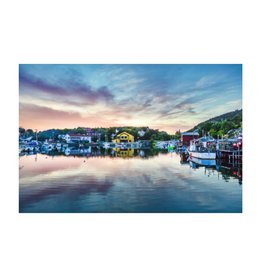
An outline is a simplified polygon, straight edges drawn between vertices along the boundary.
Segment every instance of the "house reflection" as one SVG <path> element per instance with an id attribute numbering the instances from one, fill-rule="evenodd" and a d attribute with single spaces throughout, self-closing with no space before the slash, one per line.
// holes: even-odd
<path id="1" fill-rule="evenodd" d="M 61 156 L 70 157 L 81 157 L 85 158 L 94 157 L 104 157 L 109 156 L 112 158 L 118 158 L 116 157 L 125 158 L 130 158 L 137 157 L 145 159 L 150 158 L 151 158 L 160 154 L 160 153 L 167 154 L 167 152 L 163 150 L 153 149 L 149 149 L 125 148 L 110 148 L 106 149 L 98 147 L 91 147 L 87 148 L 67 148 L 66 150 L 46 152 L 40 154 L 45 155 L 46 159 L 50 157 L 52 158 Z M 38 154 L 25 153 L 21 153 L 20 157 L 24 156 L 26 157 L 30 155 L 34 155 L 35 157 L 35 161 L 37 161 L 37 157 L 35 156 Z"/>
<path id="2" fill-rule="evenodd" d="M 114 152 L 114 156 L 119 157 L 125 158 L 127 157 L 131 158 L 129 157 L 133 157 L 135 156 L 135 152 L 134 149 L 130 148 L 122 149 L 118 148 L 114 148 L 113 150 Z"/>

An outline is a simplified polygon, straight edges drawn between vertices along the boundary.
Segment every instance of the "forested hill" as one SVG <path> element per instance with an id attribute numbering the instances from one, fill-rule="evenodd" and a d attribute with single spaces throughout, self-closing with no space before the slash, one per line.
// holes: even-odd
<path id="1" fill-rule="evenodd" d="M 203 122 L 200 123 L 193 128 L 188 131 L 190 131 L 197 130 L 201 136 L 205 134 L 209 134 L 214 137 L 228 134 L 228 132 L 234 132 L 231 130 L 235 130 L 241 128 L 242 128 L 242 108 L 241 110 L 237 110 L 220 115 Z"/>

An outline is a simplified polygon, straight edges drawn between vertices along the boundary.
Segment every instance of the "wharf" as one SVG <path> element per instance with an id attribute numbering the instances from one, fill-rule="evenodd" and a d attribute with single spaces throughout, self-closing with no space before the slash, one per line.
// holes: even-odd
<path id="1" fill-rule="evenodd" d="M 217 155 L 218 159 L 225 159 L 229 161 L 235 161 L 242 162 L 242 149 L 236 150 L 230 150 L 222 149 L 224 150 L 219 150 L 217 151 Z"/>

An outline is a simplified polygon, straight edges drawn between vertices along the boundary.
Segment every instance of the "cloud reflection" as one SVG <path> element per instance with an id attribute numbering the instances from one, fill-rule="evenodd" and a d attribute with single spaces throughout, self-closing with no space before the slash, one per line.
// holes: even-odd
<path id="1" fill-rule="evenodd" d="M 24 166 L 20 176 L 20 212 L 198 212 L 202 211 L 209 212 L 241 211 L 242 201 L 241 185 L 238 185 L 238 179 L 228 178 L 229 183 L 222 178 L 218 178 L 217 174 L 205 175 L 203 169 L 193 170 L 188 166 L 180 166 L 180 157 L 173 154 L 161 154 L 150 159 L 136 158 L 127 159 L 106 157 L 102 158 L 78 158 L 62 156 L 46 159 L 44 155 L 39 155 L 36 163 L 33 156 L 21 157 L 19 166 Z"/>

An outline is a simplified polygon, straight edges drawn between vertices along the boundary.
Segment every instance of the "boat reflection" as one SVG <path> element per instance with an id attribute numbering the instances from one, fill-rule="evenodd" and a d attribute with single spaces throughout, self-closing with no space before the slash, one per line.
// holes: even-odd
<path id="1" fill-rule="evenodd" d="M 143 149 L 138 149 L 128 148 L 124 149 L 118 148 L 112 148 L 105 149 L 98 147 L 89 147 L 87 148 L 68 148 L 64 151 L 49 152 L 45 154 L 46 158 L 65 157 L 84 158 L 82 162 L 86 162 L 88 158 L 98 157 L 100 158 L 104 158 L 108 157 L 113 158 L 128 159 L 130 158 L 145 159 L 153 158 L 159 156 L 159 154 L 166 154 L 171 156 L 177 153 L 169 153 L 165 150 Z M 239 184 L 242 184 L 242 164 L 236 163 L 227 163 L 224 161 L 205 159 L 201 159 L 193 157 L 189 157 L 188 154 L 179 153 L 180 159 L 180 165 L 188 166 L 192 169 L 196 169 L 203 168 L 216 171 L 222 175 L 226 181 L 231 177 L 239 179 Z M 41 164 L 41 170 L 56 170 L 57 165 L 52 164 L 48 169 L 46 164 Z M 64 161 L 59 163 L 61 167 L 61 165 L 68 166 L 69 164 L 65 159 Z M 37 154 L 35 154 L 34 161 L 38 163 Z M 19 156 L 28 155 L 33 155 L 30 153 L 24 153 Z M 74 166 L 71 160 L 70 161 L 70 166 Z M 22 166 L 19 168 L 21 172 Z"/>
<path id="2" fill-rule="evenodd" d="M 189 158 L 188 154 L 182 153 L 180 153 L 180 164 L 183 165 L 188 165 L 189 163 Z"/>
<path id="3" fill-rule="evenodd" d="M 236 178 L 239 180 L 239 184 L 242 185 L 242 164 L 240 163 L 233 163 L 235 164 L 228 162 L 217 162 L 216 169 L 217 171 L 221 172 L 222 175 L 225 181 L 228 182 L 231 176 L 232 177 Z"/>
<path id="4" fill-rule="evenodd" d="M 232 177 L 238 179 L 241 186 L 242 182 L 242 163 L 233 162 L 227 162 L 224 160 L 215 160 L 201 159 L 193 157 L 190 157 L 186 154 L 180 154 L 180 164 L 183 165 L 189 164 L 189 166 L 193 169 L 197 169 L 201 167 L 205 167 L 205 175 L 207 171 L 207 170 L 216 171 L 223 177 L 225 181 L 228 181 L 230 177 Z"/>

